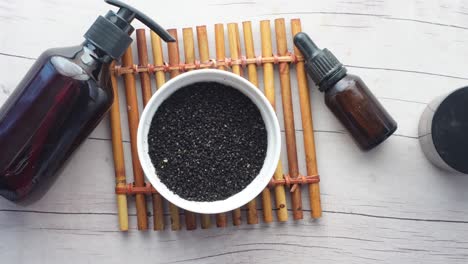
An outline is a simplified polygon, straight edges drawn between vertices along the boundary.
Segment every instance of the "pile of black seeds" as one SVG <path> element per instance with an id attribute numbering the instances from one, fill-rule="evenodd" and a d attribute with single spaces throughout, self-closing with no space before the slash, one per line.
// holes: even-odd
<path id="1" fill-rule="evenodd" d="M 185 199 L 195 201 L 207 201 L 224 200 L 244 189 L 258 174 L 264 162 L 267 148 L 267 133 L 264 122 L 258 109 L 250 99 L 234 88 L 215 82 L 200 82 L 181 88 L 161 104 L 153 118 L 148 136 L 149 154 L 158 176 L 163 183 L 176 194 Z"/>

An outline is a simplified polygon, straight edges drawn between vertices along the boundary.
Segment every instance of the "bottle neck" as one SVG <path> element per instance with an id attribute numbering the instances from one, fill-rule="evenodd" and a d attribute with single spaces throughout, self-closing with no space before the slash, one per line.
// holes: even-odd
<path id="1" fill-rule="evenodd" d="M 106 65 L 109 65 L 113 60 L 107 55 L 90 43 L 86 41 L 80 46 L 82 46 L 81 50 L 77 55 L 75 59 L 75 63 L 79 65 L 91 76 L 97 80 L 99 77 L 103 68 L 107 68 Z"/>
<path id="2" fill-rule="evenodd" d="M 84 48 L 83 57 L 84 60 L 83 63 L 87 64 L 86 63 L 85 61 L 90 61 L 88 60 L 90 59 L 85 57 L 88 56 L 94 61 L 97 61 L 104 64 L 108 64 L 112 62 L 113 59 L 108 55 L 100 49 L 98 48 L 89 41 L 85 40 L 86 41 L 82 44 Z"/>
<path id="3" fill-rule="evenodd" d="M 347 74 L 347 71 L 345 67 L 341 66 L 341 67 L 337 69 L 327 78 L 322 80 L 318 85 L 321 92 L 325 92 L 331 88 L 339 81 L 344 78 Z"/>

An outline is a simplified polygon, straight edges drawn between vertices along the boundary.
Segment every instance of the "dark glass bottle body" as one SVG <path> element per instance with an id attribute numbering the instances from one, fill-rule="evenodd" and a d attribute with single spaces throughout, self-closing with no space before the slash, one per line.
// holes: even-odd
<path id="1" fill-rule="evenodd" d="M 348 74 L 325 91 L 325 102 L 328 107 L 341 122 L 351 134 L 362 150 L 369 150 L 382 142 L 392 134 L 397 128 L 397 124 L 393 118 L 387 112 L 370 91 L 366 85 L 358 76 Z"/>
<path id="2" fill-rule="evenodd" d="M 99 61 L 91 46 L 81 45 L 80 46 L 58 49 L 51 49 L 43 53 L 34 64 L 14 92 L 0 109 L 0 144 L 2 151 L 0 158 L 0 195 L 10 200 L 20 200 L 34 190 L 39 196 L 45 192 L 52 183 L 56 173 L 76 148 L 91 132 L 97 125 L 112 104 L 113 94 L 108 78 L 109 72 L 109 65 Z"/>

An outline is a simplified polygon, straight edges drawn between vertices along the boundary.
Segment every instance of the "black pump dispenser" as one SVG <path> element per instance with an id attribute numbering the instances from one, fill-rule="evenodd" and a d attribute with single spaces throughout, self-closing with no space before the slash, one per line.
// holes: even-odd
<path id="1" fill-rule="evenodd" d="M 319 91 L 325 91 L 346 75 L 347 70 L 328 49 L 319 49 L 315 43 L 310 38 L 307 34 L 300 32 L 294 38 L 294 43 L 301 51 L 304 56 L 306 63 L 306 68 L 308 73 L 312 79 L 319 87 Z"/>
<path id="2" fill-rule="evenodd" d="M 165 42 L 173 42 L 175 41 L 170 34 L 153 20 L 141 12 L 125 3 L 115 0 L 105 0 L 106 3 L 116 6 L 120 8 L 117 13 L 110 11 L 104 17 L 100 15 L 97 19 L 85 34 L 84 36 L 87 40 L 90 43 L 103 53 L 101 59 L 106 62 L 121 57 L 132 41 L 131 35 L 134 30 L 130 23 L 135 19 L 139 20 L 160 36 Z"/>
<path id="3" fill-rule="evenodd" d="M 351 74 L 347 74 L 347 70 L 329 50 L 325 49 L 321 50 L 317 46 L 309 37 L 307 34 L 300 32 L 294 38 L 294 42 L 305 58 L 305 65 L 308 73 L 314 82 L 325 95 L 325 102 L 327 106 L 348 130 L 362 150 L 368 150 L 378 145 L 391 135 L 397 129 L 397 125 L 394 120 L 379 102 L 366 85 L 359 77 Z"/>

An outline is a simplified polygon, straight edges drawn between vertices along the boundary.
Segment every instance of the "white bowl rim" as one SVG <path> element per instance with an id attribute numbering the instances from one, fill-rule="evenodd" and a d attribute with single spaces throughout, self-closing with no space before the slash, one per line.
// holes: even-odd
<path id="1" fill-rule="evenodd" d="M 148 103 L 141 116 L 137 133 L 137 149 L 140 162 L 146 177 L 158 192 L 171 203 L 179 207 L 192 212 L 207 214 L 213 214 L 225 212 L 233 210 L 242 206 L 258 196 L 272 178 L 278 163 L 280 157 L 281 145 L 281 135 L 279 123 L 274 110 L 272 106 L 260 90 L 245 79 L 230 72 L 212 69 L 201 69 L 182 74 L 170 80 L 157 90 Z M 151 121 L 161 103 L 176 91 L 181 88 L 196 82 L 221 82 L 238 90 L 251 99 L 257 106 L 263 118 L 267 132 L 267 151 L 264 164 L 259 173 L 251 183 L 243 190 L 224 200 L 213 201 L 209 202 L 190 201 L 183 198 L 171 191 L 161 182 L 156 174 L 155 166 L 152 163 L 148 153 L 148 145 L 147 137 Z"/>

